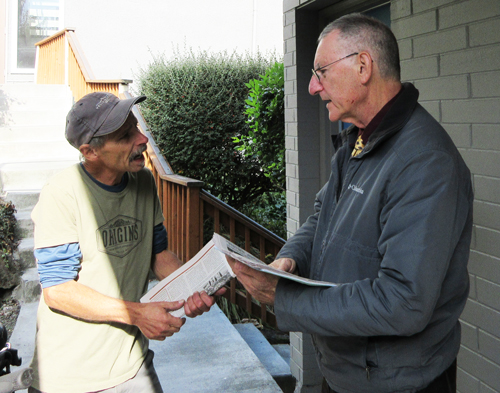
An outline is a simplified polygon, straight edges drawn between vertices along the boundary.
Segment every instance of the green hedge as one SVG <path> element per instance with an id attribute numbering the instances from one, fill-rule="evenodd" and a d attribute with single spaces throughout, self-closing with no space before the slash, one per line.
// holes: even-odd
<path id="1" fill-rule="evenodd" d="M 286 187 L 285 168 L 285 133 L 284 110 L 284 63 L 276 62 L 273 66 L 266 70 L 265 74 L 256 79 L 251 80 L 246 86 L 250 89 L 245 112 L 248 117 L 247 123 L 251 126 L 249 132 L 233 139 L 238 145 L 237 149 L 242 152 L 249 159 L 253 159 L 259 162 L 265 176 L 269 178 L 276 191 L 284 191 Z"/>
<path id="2" fill-rule="evenodd" d="M 204 181 L 207 190 L 238 210 L 246 203 L 273 189 L 270 179 L 266 177 L 259 161 L 254 157 L 248 157 L 235 149 L 233 137 L 248 134 L 249 127 L 245 113 L 245 101 L 248 97 L 249 90 L 245 83 L 260 76 L 275 62 L 275 58 L 267 59 L 260 55 L 254 56 L 222 53 L 215 53 L 186 51 L 182 53 L 177 52 L 172 60 L 161 56 L 154 58 L 150 65 L 139 73 L 139 93 L 148 96 L 148 100 L 141 104 L 141 110 L 161 151 L 176 173 Z"/>

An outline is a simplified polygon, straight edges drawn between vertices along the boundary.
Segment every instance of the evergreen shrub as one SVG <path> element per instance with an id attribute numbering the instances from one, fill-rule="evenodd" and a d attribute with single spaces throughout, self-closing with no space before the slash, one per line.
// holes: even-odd
<path id="1" fill-rule="evenodd" d="M 284 63 L 276 62 L 273 66 L 266 70 L 265 74 L 256 79 L 251 80 L 245 85 L 250 89 L 249 98 L 245 101 L 246 105 L 247 124 L 251 127 L 247 133 L 232 139 L 238 145 L 237 149 L 242 152 L 249 159 L 259 161 L 265 175 L 270 179 L 276 191 L 285 189 L 285 133 L 284 110 Z"/>
<path id="2" fill-rule="evenodd" d="M 259 161 L 253 157 L 249 157 L 235 149 L 233 137 L 248 134 L 249 127 L 245 113 L 245 101 L 248 97 L 248 81 L 256 78 L 274 63 L 275 59 L 265 59 L 261 54 L 256 56 L 206 52 L 194 53 L 191 49 L 181 53 L 177 50 L 174 59 L 167 59 L 163 56 L 155 57 L 149 66 L 139 72 L 139 93 L 148 96 L 148 100 L 141 104 L 141 110 L 161 151 L 176 173 L 189 177 L 204 181 L 206 190 L 237 209 L 272 189 L 271 179 L 265 176 Z"/>
<path id="3" fill-rule="evenodd" d="M 246 84 L 249 89 L 249 96 L 246 102 L 247 123 L 250 128 L 247 134 L 242 134 L 233 138 L 238 150 L 242 152 L 247 159 L 259 162 L 265 176 L 271 181 L 273 189 L 268 192 L 257 197 L 253 202 L 245 204 L 240 211 L 253 219 L 282 238 L 286 238 L 286 214 L 285 133 L 284 110 L 284 63 L 276 62 L 262 75 Z"/>
<path id="4" fill-rule="evenodd" d="M 20 268 L 18 263 L 13 257 L 19 243 L 19 230 L 17 221 L 14 215 L 16 211 L 15 206 L 11 203 L 0 198 L 0 289 L 7 289 L 12 287 L 17 284 L 20 273 Z"/>

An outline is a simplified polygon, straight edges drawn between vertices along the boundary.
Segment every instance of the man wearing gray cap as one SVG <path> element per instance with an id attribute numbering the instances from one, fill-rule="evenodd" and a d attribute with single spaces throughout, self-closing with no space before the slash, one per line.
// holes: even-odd
<path id="1" fill-rule="evenodd" d="M 154 355 L 148 348 L 148 339 L 163 340 L 179 331 L 186 319 L 173 317 L 169 312 L 184 307 L 187 316 L 194 317 L 208 311 L 215 300 L 205 293 L 196 293 L 184 302 L 138 303 L 146 289 L 150 268 L 160 280 L 182 265 L 177 256 L 167 250 L 167 238 L 153 175 L 144 166 L 144 153 L 148 139 L 137 128 L 137 120 L 131 112 L 133 105 L 146 100 L 145 96 L 122 100 L 109 93 L 90 93 L 77 102 L 67 115 L 66 136 L 69 143 L 80 151 L 84 160 L 54 176 L 44 187 L 32 214 L 35 225 L 35 253 L 43 292 L 38 311 L 35 355 L 32 364 L 35 375 L 31 392 L 92 392 L 97 391 L 130 392 L 162 392 L 152 361 Z"/>

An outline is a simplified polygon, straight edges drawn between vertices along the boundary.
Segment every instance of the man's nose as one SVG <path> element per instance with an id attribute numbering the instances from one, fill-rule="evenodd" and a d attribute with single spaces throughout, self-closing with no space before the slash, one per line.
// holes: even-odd
<path id="1" fill-rule="evenodd" d="M 136 144 L 139 145 L 146 144 L 148 143 L 148 139 L 146 135 L 144 135 L 137 127 L 136 130 Z"/>
<path id="2" fill-rule="evenodd" d="M 314 75 L 312 75 L 310 80 L 309 87 L 309 94 L 314 95 L 318 94 L 323 88 L 322 84 L 319 82 L 318 78 Z"/>

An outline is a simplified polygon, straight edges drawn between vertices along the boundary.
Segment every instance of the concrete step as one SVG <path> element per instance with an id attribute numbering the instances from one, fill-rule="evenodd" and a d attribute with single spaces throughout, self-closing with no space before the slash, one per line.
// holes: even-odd
<path id="1" fill-rule="evenodd" d="M 14 74 L 7 74 L 6 79 L 6 83 L 23 84 L 30 84 L 34 83 L 35 78 L 33 73 L 28 73 L 22 74 L 16 73 Z"/>
<path id="2" fill-rule="evenodd" d="M 204 392 L 257 392 L 262 393 L 283 392 L 255 354 L 218 307 L 215 304 L 209 312 L 193 319 L 189 318 L 179 332 L 168 338 L 163 342 L 151 340 L 150 347 L 155 353 L 155 366 L 161 383 L 165 392 L 199 393 Z"/>
<path id="3" fill-rule="evenodd" d="M 15 215 L 20 231 L 20 236 L 23 238 L 29 238 L 33 237 L 33 233 L 34 227 L 33 221 L 31 219 L 31 214 L 32 208 L 26 209 L 17 209 L 17 206 Z"/>
<path id="4" fill-rule="evenodd" d="M 245 324 L 235 324 L 234 326 L 274 379 L 285 393 L 292 393 L 295 389 L 295 379 L 291 374 L 288 356 L 288 363 L 266 339 L 262 333 L 251 323 L 247 323 Z M 282 346 L 279 350 L 283 350 Z"/>
<path id="5" fill-rule="evenodd" d="M 12 297 L 22 303 L 30 303 L 38 301 L 40 297 L 41 293 L 41 288 L 39 280 L 38 272 L 36 267 L 29 269 L 25 271 L 21 279 L 21 283 L 13 290 Z"/>
<path id="6" fill-rule="evenodd" d="M 64 85 L 34 84 L 36 83 L 13 83 L 11 84 L 0 84 L 0 98 L 4 97 L 12 99 L 18 99 L 22 97 L 35 97 L 46 98 L 51 97 L 72 96 L 68 86 Z"/>
<path id="7" fill-rule="evenodd" d="M 34 126 L 61 125 L 65 123 L 66 116 L 69 110 L 57 108 L 50 110 L 39 109 L 35 110 L 27 110 L 19 109 L 9 110 L 1 124 L 3 126 L 17 125 Z"/>
<path id="8" fill-rule="evenodd" d="M 59 171 L 79 161 L 79 152 L 70 146 L 65 139 L 64 133 L 66 116 L 73 102 L 69 87 L 65 85 L 37 85 L 32 83 L 0 84 L 0 191 L 17 191 L 40 190 L 49 178 Z"/>
<path id="9" fill-rule="evenodd" d="M 290 348 L 290 344 L 273 344 L 272 346 L 285 361 L 289 366 L 290 364 L 291 355 Z"/>
<path id="10" fill-rule="evenodd" d="M 9 111 L 14 110 L 52 110 L 56 109 L 69 111 L 72 101 L 65 91 L 64 94 L 61 94 L 53 96 L 20 96 L 16 97 L 4 95 L 0 95 L 0 107 Z"/>
<path id="11" fill-rule="evenodd" d="M 38 201 L 39 197 L 39 192 L 8 192 L 3 195 L 4 199 L 12 202 L 15 206 L 17 211 L 19 211 L 27 209 L 31 210 L 35 206 Z"/>
<path id="12" fill-rule="evenodd" d="M 8 125 L 0 126 L 0 142 L 7 143 L 5 142 L 24 143 L 24 141 L 34 141 L 61 140 L 65 140 L 65 124 L 62 122 L 59 124 L 40 126 L 28 125 Z"/>
<path id="13" fill-rule="evenodd" d="M 72 160 L 56 161 L 35 161 L 15 162 L 0 164 L 0 187 L 4 192 L 19 191 L 40 191 L 43 186 L 50 177 L 64 169 L 78 162 L 77 158 Z"/>
<path id="14" fill-rule="evenodd" d="M 33 253 L 34 249 L 34 240 L 32 236 L 27 238 L 23 238 L 20 243 L 18 247 L 17 253 L 15 254 L 15 258 L 19 261 L 23 270 L 29 269 L 35 267 L 36 267 L 36 261 Z"/>
<path id="15" fill-rule="evenodd" d="M 0 163 L 14 162 L 28 158 L 30 161 L 34 161 L 38 159 L 45 159 L 50 154 L 51 159 L 63 160 L 61 161 L 71 160 L 78 161 L 80 153 L 65 140 L 57 140 L 31 141 L 26 141 L 22 143 L 4 142 L 0 142 Z"/>

